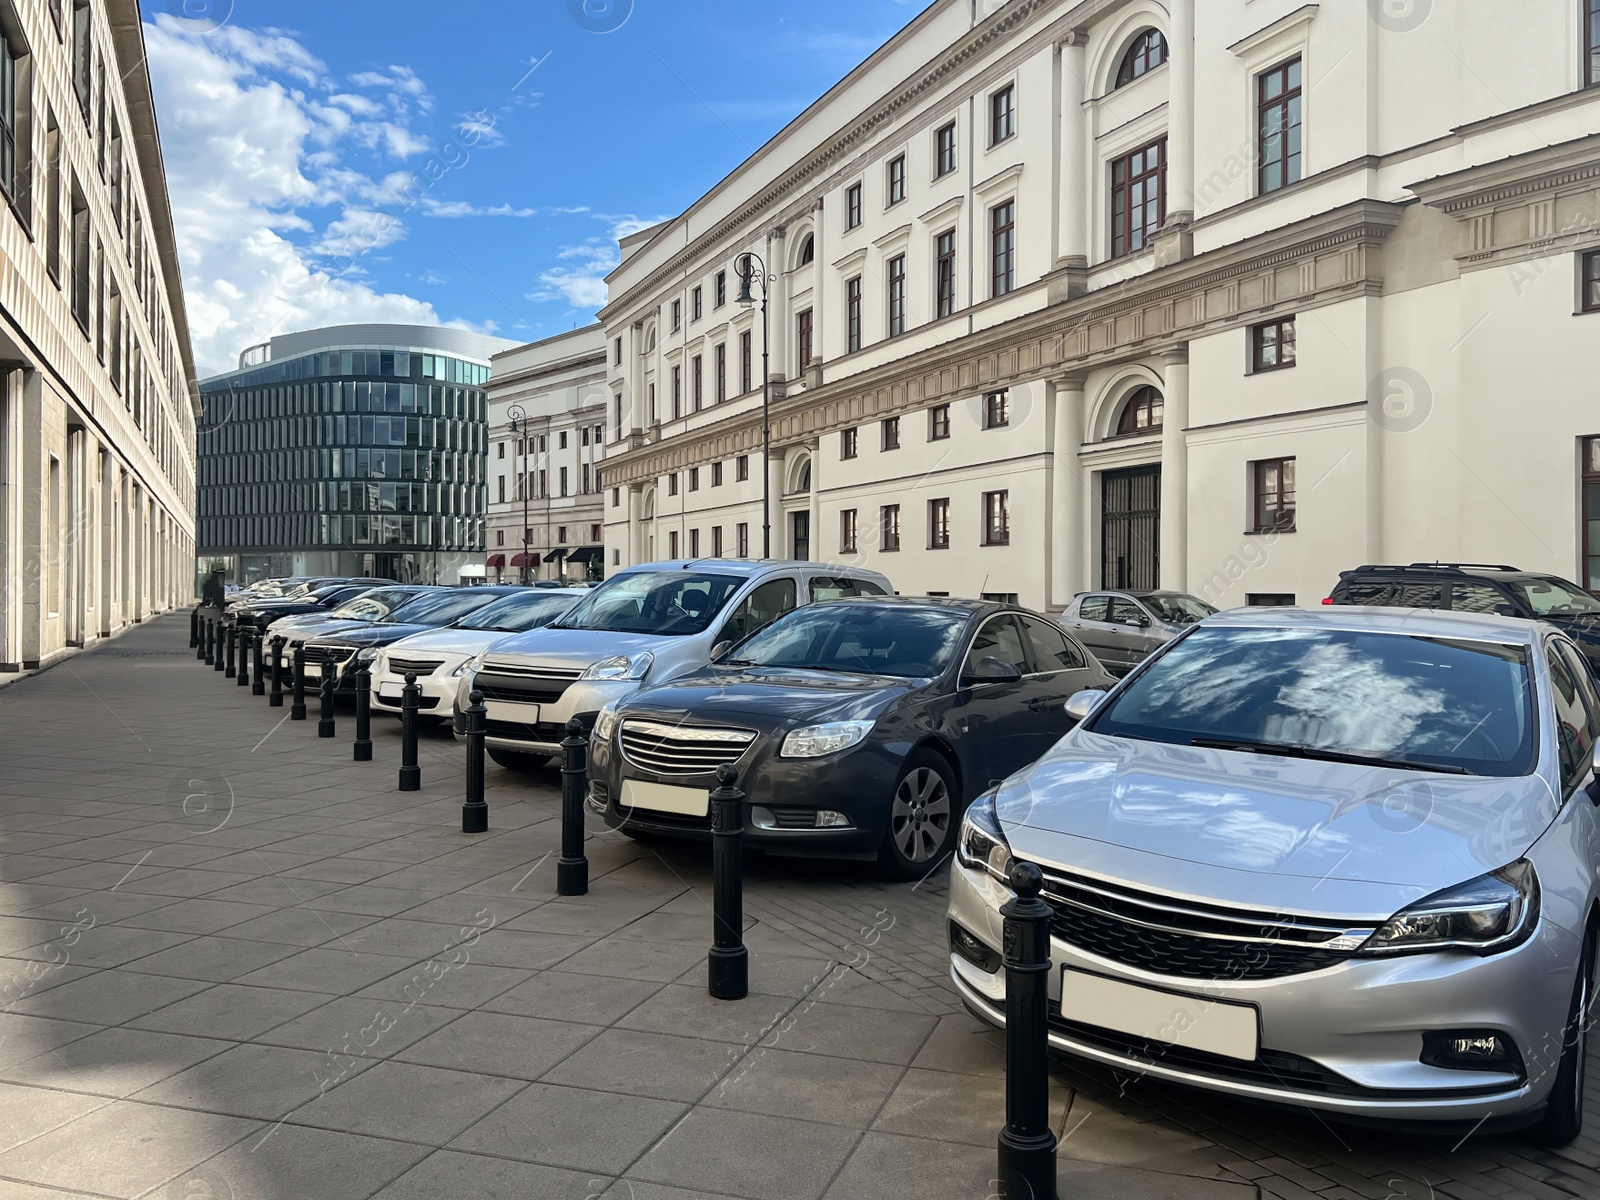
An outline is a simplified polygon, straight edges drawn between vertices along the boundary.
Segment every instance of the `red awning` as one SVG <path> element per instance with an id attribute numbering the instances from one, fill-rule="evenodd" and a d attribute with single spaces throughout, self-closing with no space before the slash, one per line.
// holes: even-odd
<path id="1" fill-rule="evenodd" d="M 506 560 L 505 555 L 501 554 L 495 554 L 488 557 L 486 563 L 486 569 L 500 569 L 504 567 Z"/>
<path id="2" fill-rule="evenodd" d="M 519 568 L 525 566 L 536 568 L 540 565 L 540 555 L 536 553 L 523 554 L 519 553 L 511 557 L 510 566 Z"/>

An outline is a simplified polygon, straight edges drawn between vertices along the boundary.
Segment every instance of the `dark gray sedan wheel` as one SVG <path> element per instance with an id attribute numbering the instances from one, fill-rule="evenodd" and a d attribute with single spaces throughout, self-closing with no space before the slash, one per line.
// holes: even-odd
<path id="1" fill-rule="evenodd" d="M 879 862 L 885 873 L 896 878 L 919 878 L 934 867 L 948 853 L 959 818 L 959 802 L 953 774 L 947 762 L 939 755 L 929 750 L 918 750 L 909 757 L 892 797 L 884 844 L 880 851 Z"/>

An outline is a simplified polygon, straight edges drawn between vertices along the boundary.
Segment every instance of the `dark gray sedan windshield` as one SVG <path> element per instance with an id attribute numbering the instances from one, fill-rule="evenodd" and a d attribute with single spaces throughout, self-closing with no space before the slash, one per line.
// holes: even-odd
<path id="1" fill-rule="evenodd" d="M 1531 679 L 1524 649 L 1511 645 L 1389 633 L 1317 629 L 1200 627 L 1157 660 L 1087 726 L 1100 734 L 1182 744 L 1498 776 L 1522 775 L 1532 769 L 1535 742 Z"/>
<path id="2" fill-rule="evenodd" d="M 792 611 L 742 643 L 723 661 L 729 664 L 840 671 L 926 679 L 943 673 L 960 644 L 969 619 L 965 612 L 870 605 L 836 605 L 823 603 Z"/>
<path id="3" fill-rule="evenodd" d="M 424 592 L 383 619 L 385 623 L 414 623 L 441 626 L 447 625 L 486 606 L 497 598 L 497 593 L 465 592 L 447 590 L 438 592 Z"/>
<path id="4" fill-rule="evenodd" d="M 458 621 L 455 628 L 471 630 L 521 632 L 543 627 L 569 609 L 575 598 L 567 593 L 550 594 L 531 591 L 505 596 Z"/>
<path id="5" fill-rule="evenodd" d="M 410 590 L 377 589 L 363 594 L 345 603 L 331 613 L 331 618 L 352 620 L 377 621 L 411 599 L 416 593 Z"/>

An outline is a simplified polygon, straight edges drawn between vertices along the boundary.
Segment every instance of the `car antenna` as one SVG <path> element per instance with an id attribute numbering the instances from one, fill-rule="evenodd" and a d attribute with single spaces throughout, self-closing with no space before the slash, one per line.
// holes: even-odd
<path id="1" fill-rule="evenodd" d="M 981 599 L 986 588 L 987 580 L 989 576 L 986 574 L 983 579 L 982 583 L 980 585 L 980 599 Z"/>

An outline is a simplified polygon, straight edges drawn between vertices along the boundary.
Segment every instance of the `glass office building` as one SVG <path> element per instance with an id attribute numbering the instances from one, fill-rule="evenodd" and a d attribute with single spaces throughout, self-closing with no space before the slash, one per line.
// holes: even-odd
<path id="1" fill-rule="evenodd" d="M 407 581 L 455 583 L 463 568 L 481 564 L 485 546 L 488 359 L 514 343 L 464 331 L 416 326 L 352 325 L 284 335 L 242 353 L 238 370 L 201 381 L 202 413 L 198 433 L 198 535 L 201 573 L 221 567 L 241 584 L 263 576 L 320 575 L 380 576 Z"/>

